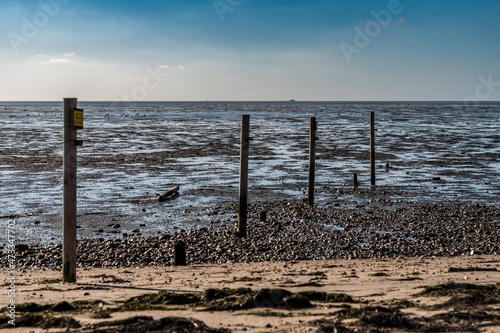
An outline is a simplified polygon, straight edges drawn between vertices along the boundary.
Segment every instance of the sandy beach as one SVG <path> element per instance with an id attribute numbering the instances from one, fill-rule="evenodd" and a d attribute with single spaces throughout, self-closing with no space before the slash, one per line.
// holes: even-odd
<path id="1" fill-rule="evenodd" d="M 500 328 L 499 304 L 500 296 L 500 255 L 474 255 L 455 257 L 273 262 L 196 265 L 181 267 L 105 268 L 79 269 L 77 284 L 62 284 L 60 271 L 25 270 L 17 273 L 18 306 L 16 316 L 16 328 L 5 330 L 11 332 L 48 332 L 43 328 L 21 327 L 24 318 L 40 314 L 45 318 L 70 317 L 74 319 L 68 324 L 72 332 L 113 331 L 134 331 L 134 327 L 141 327 L 166 317 L 192 318 L 203 322 L 215 332 L 355 332 L 460 331 L 498 332 Z M 43 324 L 51 331 L 65 331 L 60 328 L 51 328 L 47 321 Z M 40 307 L 24 306 L 24 313 L 21 304 L 37 303 Z M 178 332 L 197 331 L 194 326 Z M 163 328 L 165 332 L 173 332 L 173 326 Z M 157 295 L 153 297 L 136 298 L 142 295 Z M 207 327 L 199 332 L 212 332 Z M 9 327 L 2 318 L 2 327 Z M 2 317 L 7 316 L 4 308 Z"/>

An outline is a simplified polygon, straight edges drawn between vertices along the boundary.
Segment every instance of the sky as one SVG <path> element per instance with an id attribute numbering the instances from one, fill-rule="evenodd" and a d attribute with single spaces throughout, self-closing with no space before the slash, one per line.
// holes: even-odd
<path id="1" fill-rule="evenodd" d="M 145 0 L 141 1 L 87 0 L 1 0 L 0 8 L 0 101 L 59 101 L 66 97 L 76 97 L 82 101 L 276 101 L 293 99 L 305 101 L 500 101 L 500 1 L 496 0 L 309 0 L 267 1 L 247 0 Z"/>

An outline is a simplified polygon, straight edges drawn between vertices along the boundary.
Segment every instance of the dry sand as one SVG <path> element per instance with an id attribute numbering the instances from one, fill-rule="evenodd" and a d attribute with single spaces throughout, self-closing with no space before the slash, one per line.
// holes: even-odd
<path id="1" fill-rule="evenodd" d="M 422 306 L 444 303 L 451 297 L 431 297 L 415 296 L 426 287 L 451 282 L 490 285 L 500 283 L 500 256 L 481 255 L 443 258 L 416 258 L 283 262 L 240 263 L 217 265 L 201 265 L 181 267 L 162 267 L 99 269 L 78 269 L 78 284 L 65 284 L 58 282 L 46 284 L 38 284 L 43 281 L 61 279 L 61 273 L 57 271 L 23 271 L 17 273 L 17 303 L 55 304 L 62 301 L 91 300 L 101 300 L 105 302 L 104 309 L 116 307 L 131 297 L 161 291 L 166 291 L 202 293 L 209 288 L 232 288 L 245 287 L 257 290 L 264 288 L 282 288 L 294 292 L 311 290 L 332 293 L 344 293 L 363 303 L 352 304 L 352 307 L 371 305 L 389 306 L 400 300 L 408 300 L 420 306 L 400 310 L 412 317 L 430 317 L 440 312 L 456 310 L 452 309 L 431 310 Z M 68 314 L 80 322 L 85 329 L 96 323 L 140 315 L 152 316 L 157 319 L 169 316 L 177 316 L 199 319 L 212 328 L 227 328 L 234 332 L 317 332 L 317 326 L 312 326 L 311 321 L 324 318 L 331 319 L 338 318 L 338 311 L 346 307 L 341 304 L 311 302 L 316 306 L 307 309 L 293 310 L 256 308 L 247 310 L 211 312 L 192 306 L 176 305 L 167 310 L 132 312 L 113 312 L 109 319 L 92 319 L 89 313 L 74 313 Z M 500 321 L 480 328 L 483 332 L 500 332 Z M 495 314 L 500 310 L 500 304 L 484 305 L 480 310 Z M 38 328 L 18 328 L 5 330 L 11 332 L 48 332 Z M 450 272 L 450 268 L 472 268 L 477 270 L 461 272 Z M 341 319 L 344 326 L 354 323 L 355 319 Z M 2 303 L 7 304 L 7 294 L 5 290 Z M 266 311 L 273 316 L 262 316 Z"/>

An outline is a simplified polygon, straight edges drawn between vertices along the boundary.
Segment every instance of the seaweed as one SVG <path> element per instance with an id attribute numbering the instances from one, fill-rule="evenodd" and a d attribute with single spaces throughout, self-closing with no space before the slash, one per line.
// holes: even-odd
<path id="1" fill-rule="evenodd" d="M 210 301 L 227 297 L 233 295 L 245 295 L 253 293 L 252 289 L 248 288 L 240 288 L 234 289 L 226 288 L 220 289 L 208 288 L 204 293 L 203 297 L 204 301 Z"/>
<path id="2" fill-rule="evenodd" d="M 48 315 L 44 315 L 28 313 L 17 318 L 15 323 L 17 327 L 39 327 L 44 329 L 51 328 L 80 328 L 81 326 L 79 322 L 74 319 L 70 317 L 53 317 Z M 5 324 L 3 324 L 0 328 L 5 328 Z"/>
<path id="3" fill-rule="evenodd" d="M 385 327 L 405 329 L 415 329 L 419 327 L 419 325 L 410 319 L 404 314 L 397 309 L 378 306 L 369 306 L 361 308 L 346 310 L 343 316 L 346 318 L 359 318 L 360 323 L 367 325 L 372 325 L 378 327 Z"/>
<path id="4" fill-rule="evenodd" d="M 500 297 L 493 295 L 487 295 L 480 293 L 476 292 L 465 295 L 456 295 L 452 296 L 449 300 L 442 304 L 439 304 L 432 307 L 434 309 L 439 309 L 448 308 L 452 307 L 456 309 L 469 309 L 476 306 L 481 305 L 500 304 Z"/>
<path id="5" fill-rule="evenodd" d="M 356 303 L 356 301 L 350 296 L 346 294 L 340 293 L 330 293 L 314 291 L 304 291 L 297 293 L 304 296 L 310 300 L 310 301 L 314 301 L 328 303 Z"/>
<path id="6" fill-rule="evenodd" d="M 390 305 L 391 308 L 396 309 L 405 309 L 414 307 L 418 307 L 421 306 L 417 304 L 405 299 L 401 299 L 403 300 L 398 300 L 394 302 Z"/>
<path id="7" fill-rule="evenodd" d="M 98 324 L 92 328 L 92 332 L 102 333 L 129 332 L 148 332 L 159 331 L 169 333 L 220 333 L 227 333 L 231 331 L 224 329 L 214 329 L 209 327 L 203 322 L 199 320 L 189 318 L 171 317 L 166 317 L 155 321 L 152 317 L 142 316 L 136 316 L 138 317 L 129 318 L 124 320 L 120 320 Z"/>
<path id="8" fill-rule="evenodd" d="M 52 311 L 57 312 L 61 312 L 72 311 L 76 309 L 72 306 L 72 305 L 65 301 L 61 301 L 63 302 L 58 303 L 51 308 Z"/>
<path id="9" fill-rule="evenodd" d="M 133 297 L 124 302 L 124 303 L 118 310 L 124 311 L 135 310 L 146 310 L 150 309 L 161 308 L 167 305 L 186 305 L 195 304 L 201 301 L 201 297 L 197 294 L 187 293 L 174 293 L 163 291 L 153 294 L 149 294 Z"/>
<path id="10" fill-rule="evenodd" d="M 49 305 L 41 305 L 36 303 L 30 302 L 31 303 L 26 303 L 18 304 L 16 307 L 16 311 L 19 312 L 24 312 L 31 313 L 42 312 L 51 308 L 53 306 Z"/>
<path id="11" fill-rule="evenodd" d="M 448 273 L 463 272 L 476 272 L 485 271 L 494 272 L 498 271 L 497 268 L 492 268 L 474 267 L 451 267 L 448 269 Z"/>
<path id="12" fill-rule="evenodd" d="M 425 287 L 425 290 L 417 294 L 416 296 L 426 296 L 431 297 L 448 296 L 457 295 L 455 294 L 479 293 L 489 295 L 500 295 L 500 284 L 492 285 L 478 285 L 474 284 L 462 283 L 449 282 L 449 283 L 432 286 Z"/>
<path id="13" fill-rule="evenodd" d="M 239 292 L 234 294 L 234 290 L 227 289 L 219 291 L 215 289 L 208 290 L 205 294 L 205 306 L 207 311 L 222 311 L 239 310 L 255 308 L 275 308 L 298 309 L 308 308 L 313 307 L 309 299 L 302 295 L 298 294 L 293 294 L 287 290 L 283 289 L 263 289 L 256 292 L 244 288 Z"/>

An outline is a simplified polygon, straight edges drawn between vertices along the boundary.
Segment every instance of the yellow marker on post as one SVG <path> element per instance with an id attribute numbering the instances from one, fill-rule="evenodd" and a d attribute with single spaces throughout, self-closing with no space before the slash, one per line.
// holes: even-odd
<path id="1" fill-rule="evenodd" d="M 73 116 L 73 127 L 76 129 L 83 129 L 83 119 L 84 121 L 83 109 L 74 109 Z"/>

